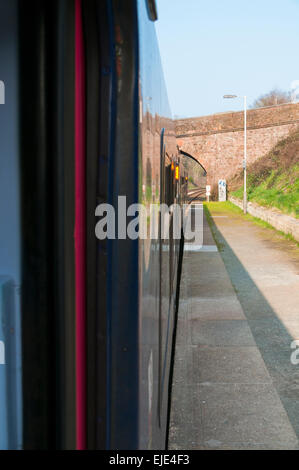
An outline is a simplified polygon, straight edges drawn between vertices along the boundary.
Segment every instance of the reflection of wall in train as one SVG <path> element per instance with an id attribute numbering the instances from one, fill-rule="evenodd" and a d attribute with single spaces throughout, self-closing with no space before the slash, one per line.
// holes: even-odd
<path id="1" fill-rule="evenodd" d="M 205 188 L 206 186 L 207 176 L 201 175 L 203 176 L 200 176 L 198 180 L 198 184 L 200 188 Z"/>
<path id="2" fill-rule="evenodd" d="M 141 353 L 140 374 L 141 380 L 139 397 L 140 417 L 139 426 L 140 448 L 163 449 L 165 444 L 168 395 L 168 384 L 172 346 L 172 336 L 177 276 L 178 248 L 180 242 L 172 240 L 161 241 L 150 237 L 139 241 L 140 277 L 140 329 L 139 346 Z M 168 203 L 174 192 L 175 183 L 173 178 L 172 192 L 170 188 L 169 166 L 178 159 L 178 153 L 173 120 L 170 118 L 171 112 L 169 108 L 159 53 L 156 42 L 155 31 L 152 23 L 141 22 L 139 31 L 140 35 L 140 94 L 139 113 L 140 132 L 139 136 L 140 147 L 139 162 L 143 164 L 139 176 L 139 200 L 149 209 L 150 204 Z M 147 218 L 148 236 L 150 233 L 150 223 L 159 228 L 159 216 L 157 211 L 152 216 Z M 143 12 L 146 2 L 140 0 L 140 7 Z"/>
<path id="3" fill-rule="evenodd" d="M 181 154 L 181 160 L 185 169 L 186 173 L 188 176 L 188 191 L 192 191 L 198 189 L 205 189 L 206 185 L 207 177 L 206 172 L 203 167 L 187 155 Z"/>
<path id="4" fill-rule="evenodd" d="M 161 132 L 163 128 L 169 129 L 169 123 L 172 122 L 168 119 L 162 118 L 158 115 L 152 115 L 148 110 L 142 118 L 142 144 L 143 164 L 143 174 L 142 178 L 143 194 L 143 200 L 150 202 L 159 202 L 160 188 L 160 167 L 161 145 Z M 173 139 L 169 139 L 168 146 L 168 151 L 170 151 L 172 156 L 176 154 L 176 149 L 173 143 Z"/>

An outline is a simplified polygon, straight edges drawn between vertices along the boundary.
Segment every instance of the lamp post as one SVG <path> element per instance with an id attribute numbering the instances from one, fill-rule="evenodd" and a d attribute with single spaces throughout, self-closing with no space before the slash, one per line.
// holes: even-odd
<path id="1" fill-rule="evenodd" d="M 243 203 L 243 210 L 245 215 L 247 212 L 247 97 L 243 95 L 244 105 L 244 158 L 243 162 L 244 178 L 244 184 Z M 236 95 L 224 95 L 223 98 L 226 99 L 234 99 L 239 97 Z"/>

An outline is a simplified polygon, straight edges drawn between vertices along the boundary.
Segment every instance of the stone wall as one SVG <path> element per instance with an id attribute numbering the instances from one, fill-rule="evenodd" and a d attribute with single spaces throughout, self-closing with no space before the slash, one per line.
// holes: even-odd
<path id="1" fill-rule="evenodd" d="M 275 209 L 266 208 L 257 204 L 252 202 L 248 202 L 247 209 L 248 213 L 268 223 L 278 230 L 293 236 L 295 240 L 299 242 L 299 220 L 295 218 L 282 213 L 279 210 Z M 233 197 L 229 197 L 229 201 L 231 202 L 243 210 L 243 201 Z"/>
<path id="2" fill-rule="evenodd" d="M 176 132 L 178 144 L 181 149 L 198 159 L 207 171 L 207 184 L 213 185 L 223 178 L 228 179 L 236 173 L 242 167 L 244 147 L 244 112 L 229 112 L 194 118 L 176 120 Z M 247 158 L 249 164 L 266 154 L 278 141 L 284 138 L 299 127 L 299 103 L 247 110 Z"/>

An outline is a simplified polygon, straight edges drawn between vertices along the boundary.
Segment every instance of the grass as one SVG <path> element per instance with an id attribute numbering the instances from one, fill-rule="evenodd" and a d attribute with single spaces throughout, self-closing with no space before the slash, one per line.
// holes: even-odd
<path id="1" fill-rule="evenodd" d="M 266 155 L 259 159 L 248 167 L 247 192 L 248 201 L 251 201 L 266 207 L 273 207 L 278 209 L 282 212 L 297 218 L 299 218 L 299 131 L 297 131 L 281 141 Z M 240 199 L 243 199 L 243 173 L 240 172 L 229 182 L 230 194 Z"/>
<path id="2" fill-rule="evenodd" d="M 247 191 L 248 201 L 253 201 L 265 207 L 274 207 L 289 215 L 299 218 L 299 165 L 296 165 L 288 171 L 278 174 L 278 170 L 272 170 L 269 176 L 261 183 L 258 186 L 251 182 L 250 173 L 248 180 L 248 189 Z M 243 186 L 231 194 L 239 199 L 243 199 Z"/>
<path id="3" fill-rule="evenodd" d="M 215 239 L 219 251 L 222 251 L 221 246 L 218 246 L 218 243 L 215 237 L 214 222 L 211 214 L 211 210 L 215 215 L 227 214 L 228 213 L 240 216 L 245 220 L 249 221 L 260 227 L 272 230 L 286 239 L 292 242 L 299 248 L 299 242 L 297 242 L 291 234 L 286 234 L 283 232 L 276 229 L 271 225 L 263 220 L 253 216 L 247 213 L 246 216 L 240 208 L 229 201 L 225 202 L 204 202 L 203 206 L 206 217 Z"/>
<path id="4" fill-rule="evenodd" d="M 262 226 L 260 227 L 266 228 L 277 231 L 273 226 L 259 218 L 253 216 L 247 213 L 246 216 L 240 208 L 229 201 L 225 202 L 214 202 L 204 203 L 204 210 L 209 222 L 209 218 L 213 224 L 212 217 L 210 211 L 211 209 L 215 213 L 220 214 L 229 213 L 233 214 L 240 215 L 246 220 L 253 222 L 257 225 Z M 282 234 L 284 232 L 278 232 Z"/>

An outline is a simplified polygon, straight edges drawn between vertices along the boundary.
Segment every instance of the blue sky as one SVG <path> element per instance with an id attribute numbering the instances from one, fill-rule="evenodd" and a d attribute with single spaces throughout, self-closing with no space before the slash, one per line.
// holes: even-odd
<path id="1" fill-rule="evenodd" d="M 274 88 L 289 90 L 292 81 L 299 80 L 299 0 L 156 0 L 159 18 L 156 27 L 170 104 L 174 115 L 182 117 L 189 117 L 242 109 L 243 100 L 223 100 L 222 95 L 227 94 L 247 95 L 249 104 L 256 98 Z"/>

